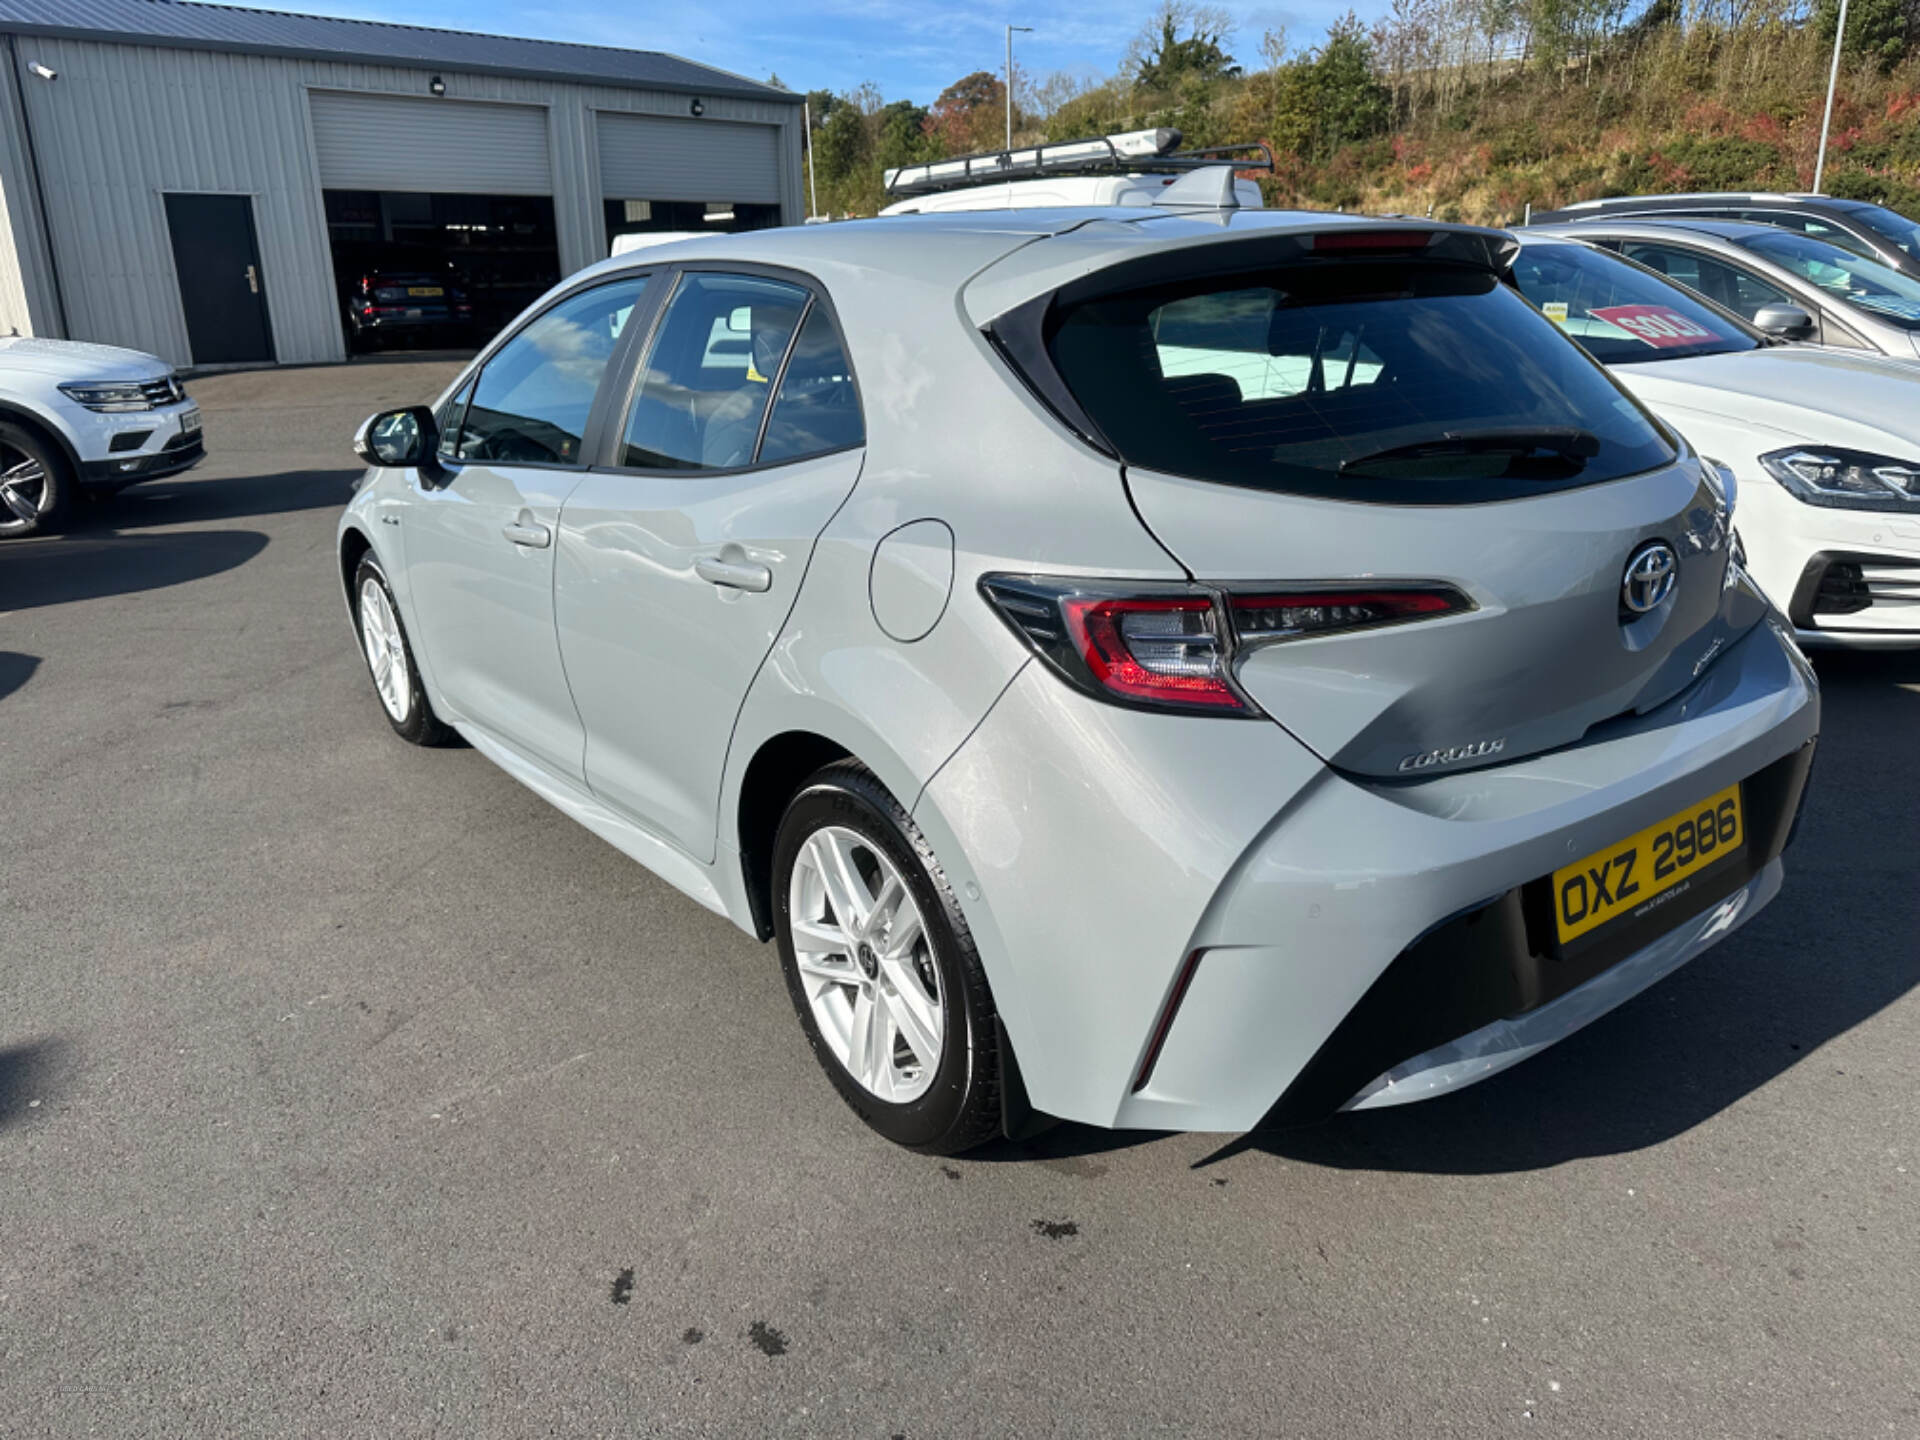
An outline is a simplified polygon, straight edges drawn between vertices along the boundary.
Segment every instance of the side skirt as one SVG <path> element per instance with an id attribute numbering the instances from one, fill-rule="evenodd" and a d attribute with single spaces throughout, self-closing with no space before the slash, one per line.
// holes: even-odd
<path id="1" fill-rule="evenodd" d="M 553 776 L 493 739 L 483 729 L 466 722 L 449 722 L 478 751 L 512 777 L 589 830 L 714 913 L 733 920 L 708 867 L 608 808 L 604 803 Z"/>

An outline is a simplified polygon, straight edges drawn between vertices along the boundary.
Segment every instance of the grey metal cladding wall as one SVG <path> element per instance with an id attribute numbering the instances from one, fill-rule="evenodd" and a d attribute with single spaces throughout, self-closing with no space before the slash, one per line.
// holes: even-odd
<path id="1" fill-rule="evenodd" d="M 553 193 L 547 111 L 544 107 L 345 92 L 314 91 L 310 97 L 314 139 L 321 183 L 327 188 L 455 193 L 547 195 Z"/>
<path id="2" fill-rule="evenodd" d="M 686 96 L 602 85 L 565 85 L 499 76 L 37 37 L 21 53 L 59 71 L 56 82 L 20 80 L 48 190 L 48 214 L 74 338 L 131 346 L 186 365 L 190 356 L 162 200 L 165 191 L 251 194 L 277 357 L 282 363 L 321 363 L 343 357 L 341 325 L 310 119 L 309 91 L 356 91 L 425 99 L 430 72 L 444 76 L 448 101 L 487 100 L 547 107 L 555 213 L 563 272 L 605 257 L 594 111 L 685 117 Z M 706 125 L 730 120 L 778 128 L 783 155 L 782 212 L 790 223 L 801 217 L 799 109 L 789 104 L 717 96 L 705 99 Z"/>
<path id="3" fill-rule="evenodd" d="M 596 117 L 601 188 L 605 198 L 690 201 L 728 201 L 773 204 L 781 202 L 780 130 L 774 126 L 600 112 Z"/>

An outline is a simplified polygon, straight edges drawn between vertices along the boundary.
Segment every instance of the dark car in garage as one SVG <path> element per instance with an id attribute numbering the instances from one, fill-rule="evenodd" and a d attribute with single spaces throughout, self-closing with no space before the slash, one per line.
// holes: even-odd
<path id="1" fill-rule="evenodd" d="M 350 353 L 358 353 L 394 345 L 418 348 L 436 345 L 470 345 L 477 342 L 474 310 L 466 278 L 446 261 L 404 256 L 377 266 L 366 267 L 342 277 L 345 329 Z"/>

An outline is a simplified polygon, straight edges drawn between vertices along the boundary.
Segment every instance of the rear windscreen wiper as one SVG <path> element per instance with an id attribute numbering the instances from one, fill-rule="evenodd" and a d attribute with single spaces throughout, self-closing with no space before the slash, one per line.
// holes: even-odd
<path id="1" fill-rule="evenodd" d="M 1342 474 L 1379 463 L 1485 454 L 1510 454 L 1524 459 L 1543 451 L 1577 469 L 1600 452 L 1600 438 L 1590 431 L 1574 427 L 1535 427 L 1446 432 L 1440 437 L 1384 449 L 1340 462 Z"/>

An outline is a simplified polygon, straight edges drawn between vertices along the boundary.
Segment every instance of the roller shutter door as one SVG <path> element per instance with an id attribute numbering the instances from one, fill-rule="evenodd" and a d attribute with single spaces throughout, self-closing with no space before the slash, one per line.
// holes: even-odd
<path id="1" fill-rule="evenodd" d="M 602 196 L 609 199 L 762 203 L 780 204 L 780 128 L 772 125 L 708 120 L 688 120 L 599 112 L 597 126 Z"/>
<path id="2" fill-rule="evenodd" d="M 317 91 L 310 96 L 313 127 L 322 188 L 504 195 L 551 195 L 552 183 L 546 109 L 540 107 Z"/>

